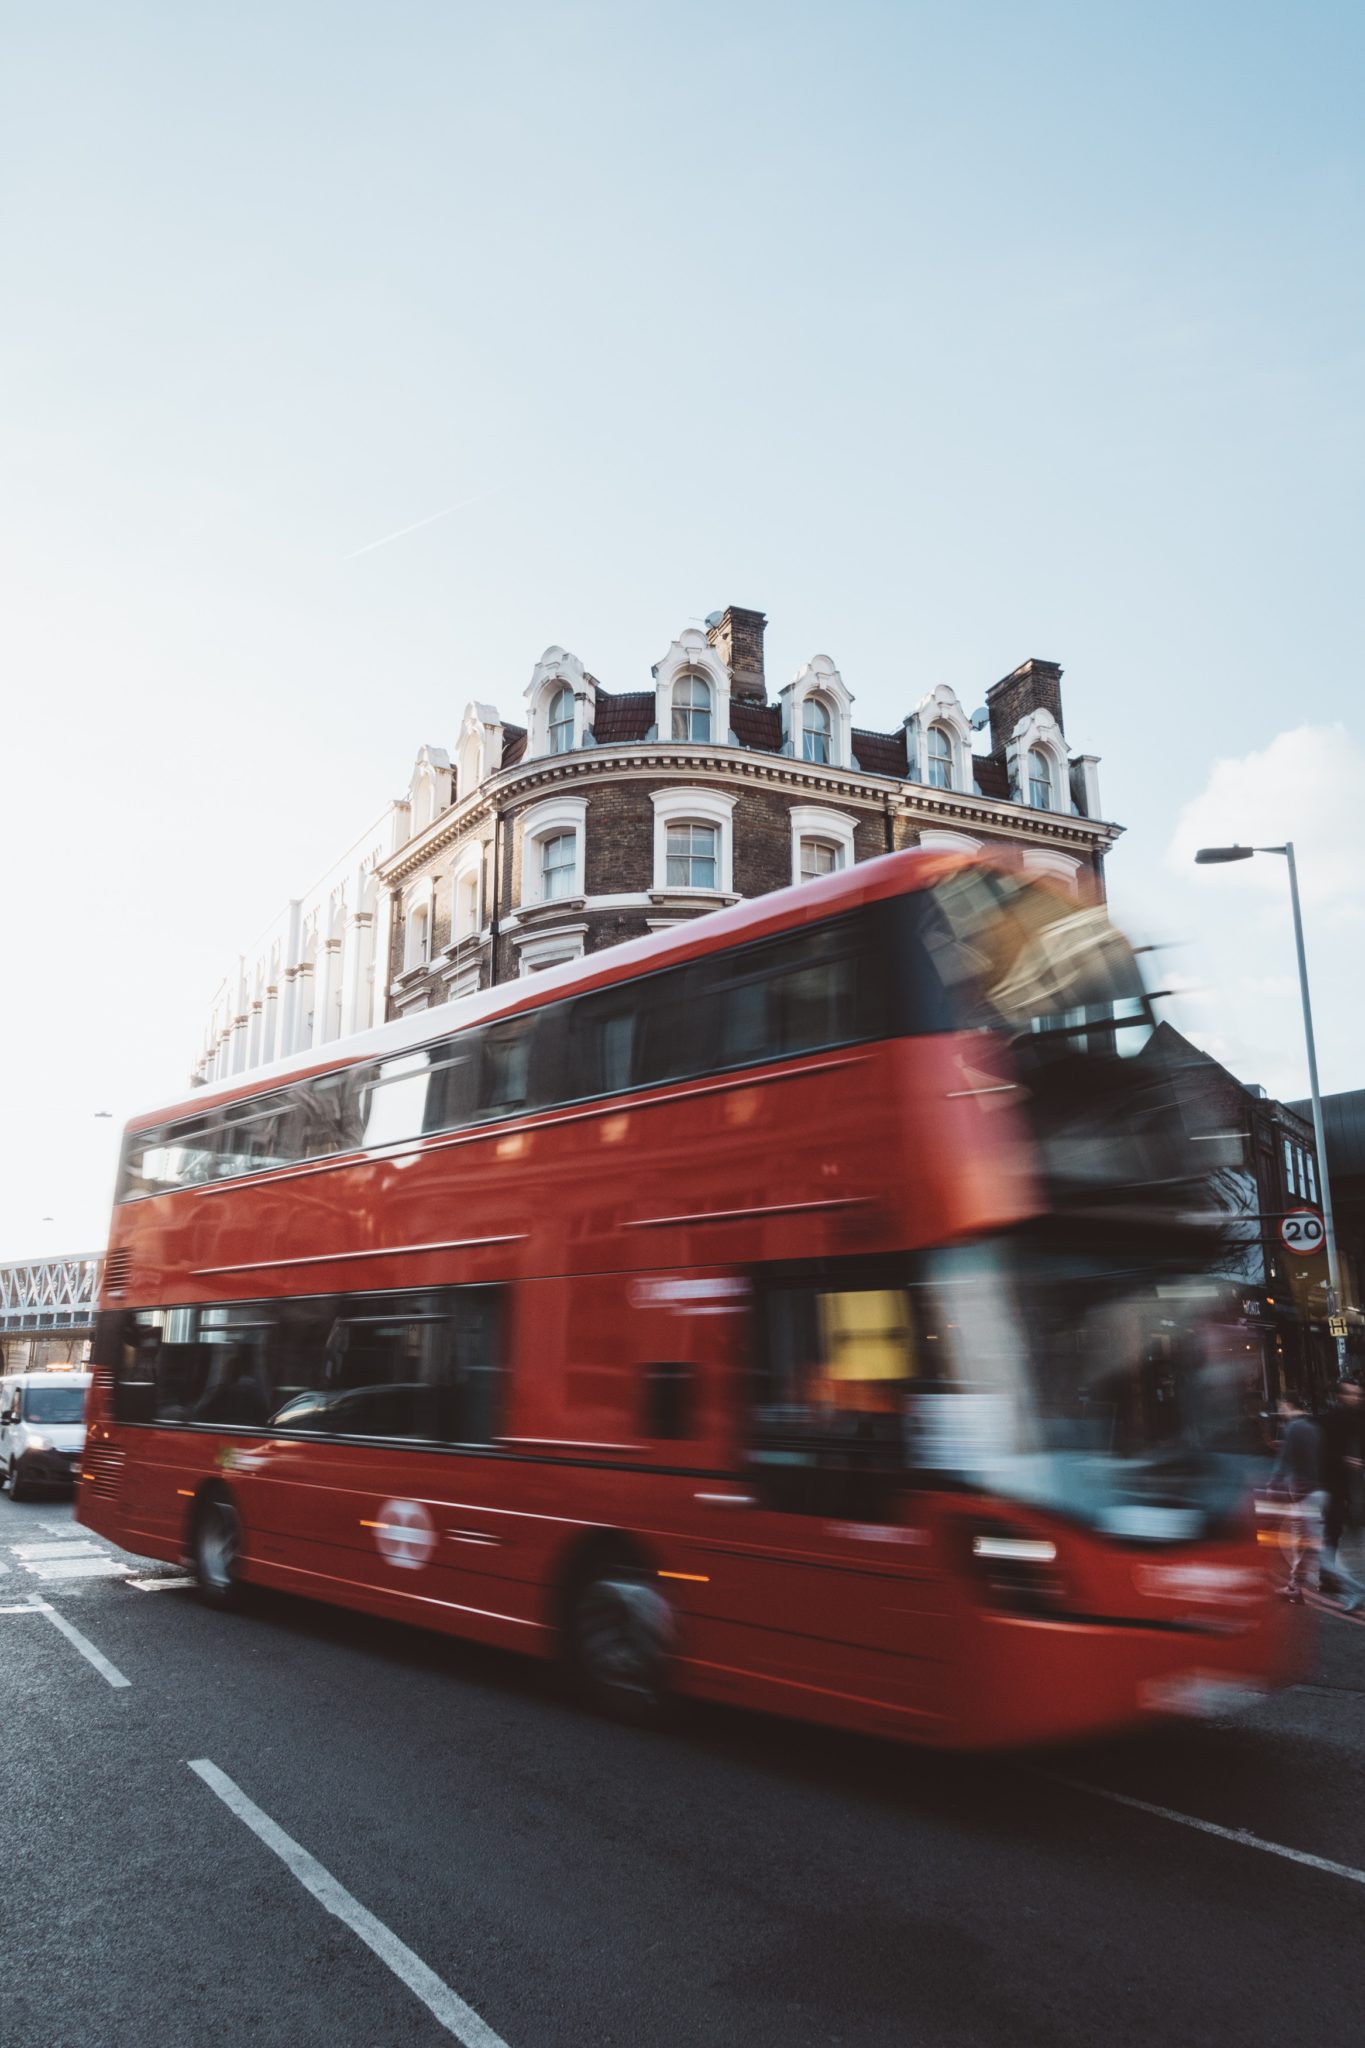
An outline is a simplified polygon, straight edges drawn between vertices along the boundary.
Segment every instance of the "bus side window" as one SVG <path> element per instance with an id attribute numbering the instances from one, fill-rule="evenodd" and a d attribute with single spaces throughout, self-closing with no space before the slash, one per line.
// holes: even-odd
<path id="1" fill-rule="evenodd" d="M 643 1433 L 645 1437 L 657 1441 L 681 1441 L 696 1437 L 696 1368 L 689 1363 L 675 1362 L 650 1363 L 645 1367 Z"/>
<path id="2" fill-rule="evenodd" d="M 450 1342 L 455 1396 L 454 1412 L 444 1433 L 453 1442 L 486 1446 L 496 1440 L 501 1419 L 501 1383 L 503 1371 L 503 1320 L 501 1291 L 487 1286 L 450 1289 L 445 1296 L 451 1313 Z"/>
<path id="3" fill-rule="evenodd" d="M 431 1071 L 422 1130 L 429 1133 L 457 1129 L 471 1123 L 477 1114 L 479 1061 L 481 1033 L 468 1031 L 430 1048 Z"/>
<path id="4" fill-rule="evenodd" d="M 365 1097 L 375 1069 L 370 1065 L 322 1075 L 304 1083 L 298 1092 L 297 1154 L 302 1158 L 316 1158 L 357 1149 L 363 1138 Z"/>
<path id="5" fill-rule="evenodd" d="M 114 1376 L 114 1413 L 119 1422 L 145 1422 L 153 1419 L 159 1356 L 168 1312 L 146 1309 L 116 1313 L 117 1329 L 116 1340 L 110 1343 Z"/>
<path id="6" fill-rule="evenodd" d="M 480 1088 L 480 1107 L 486 1113 L 497 1115 L 514 1114 L 528 1107 L 531 1099 L 532 1042 L 537 1018 L 533 1012 L 491 1025 L 483 1034 L 483 1055 Z"/>
<path id="7" fill-rule="evenodd" d="M 723 962 L 712 968 L 710 963 L 700 962 L 658 973 L 638 985 L 637 1020 L 634 1043 L 634 1085 L 643 1086 L 699 1076 L 715 1069 L 715 1007 L 713 997 L 713 976 L 724 971 Z"/>
<path id="8" fill-rule="evenodd" d="M 923 1366 L 908 1288 L 887 1275 L 888 1284 L 799 1282 L 769 1288 L 765 1295 L 761 1346 L 755 1378 L 748 1453 L 770 1505 L 790 1511 L 876 1520 L 894 1502 L 896 1477 L 905 1470 L 915 1384 Z"/>
<path id="9" fill-rule="evenodd" d="M 567 1101 L 627 1091 L 632 1086 L 632 1063 L 636 1029 L 636 1003 L 612 988 L 583 997 L 563 1007 L 568 1013 L 563 1034 L 561 1099 Z"/>
<path id="10" fill-rule="evenodd" d="M 373 1073 L 365 1097 L 365 1121 L 363 1142 L 368 1149 L 417 1137 L 424 1129 L 430 1078 L 430 1052 L 424 1048 L 384 1060 Z"/>
<path id="11" fill-rule="evenodd" d="M 296 1106 L 285 1092 L 230 1105 L 221 1113 L 212 1178 L 225 1178 L 286 1165 L 298 1157 L 298 1116 Z"/>

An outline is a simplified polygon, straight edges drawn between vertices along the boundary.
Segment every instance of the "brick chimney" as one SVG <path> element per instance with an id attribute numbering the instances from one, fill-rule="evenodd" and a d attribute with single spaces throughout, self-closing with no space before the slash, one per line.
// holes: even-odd
<path id="1" fill-rule="evenodd" d="M 767 703 L 764 667 L 764 633 L 767 621 L 763 613 L 731 606 L 726 608 L 715 624 L 707 624 L 707 638 L 725 663 L 730 675 L 732 699 L 759 704 Z"/>
<path id="2" fill-rule="evenodd" d="M 1060 683 L 1062 670 L 1058 663 L 1031 657 L 990 688 L 985 695 L 990 718 L 992 754 L 1002 760 L 1016 725 L 1033 710 L 1043 708 L 1051 713 L 1060 728 L 1063 724 Z"/>

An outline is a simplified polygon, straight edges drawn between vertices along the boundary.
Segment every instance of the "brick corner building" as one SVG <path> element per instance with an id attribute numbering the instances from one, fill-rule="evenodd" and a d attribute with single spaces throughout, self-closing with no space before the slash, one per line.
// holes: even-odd
<path id="1" fill-rule="evenodd" d="M 482 701 L 465 706 L 452 751 L 423 746 L 405 799 L 393 805 L 308 899 L 295 900 L 221 992 L 196 1077 L 206 1081 L 688 919 L 904 846 L 1007 849 L 1023 870 L 1048 873 L 1083 895 L 1103 894 L 1103 855 L 1122 829 L 1102 819 L 1095 757 L 1071 755 L 1065 738 L 1059 665 L 1030 658 L 986 691 L 985 713 L 971 717 L 945 684 L 928 691 L 891 733 L 856 726 L 851 693 L 830 657 L 816 654 L 772 697 L 765 672 L 763 613 L 733 606 L 680 633 L 652 668 L 648 688 L 611 692 L 567 649 L 550 646 L 534 667 L 517 723 Z M 989 752 L 973 750 L 977 729 L 988 728 Z"/>

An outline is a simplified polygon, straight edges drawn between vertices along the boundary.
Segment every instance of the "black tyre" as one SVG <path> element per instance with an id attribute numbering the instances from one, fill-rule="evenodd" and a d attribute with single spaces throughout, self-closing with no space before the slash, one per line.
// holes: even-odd
<path id="1" fill-rule="evenodd" d="M 587 1573 L 572 1592 L 568 1616 L 568 1652 L 572 1673 L 581 1696 L 598 1711 L 639 1726 L 660 1719 L 668 1696 L 669 1669 L 675 1643 L 675 1625 L 671 1607 L 656 1583 L 641 1570 L 622 1565 L 602 1565 Z"/>
<path id="2" fill-rule="evenodd" d="M 21 1479 L 18 1464 L 12 1459 L 9 1466 L 9 1493 L 12 1501 L 17 1501 L 25 1497 L 27 1490 L 26 1486 Z"/>
<path id="3" fill-rule="evenodd" d="M 198 1504 L 193 1524 L 192 1557 L 199 1596 L 208 1604 L 223 1609 L 240 1605 L 242 1593 L 239 1564 L 242 1544 L 242 1523 L 235 1503 L 226 1492 L 209 1495 Z"/>

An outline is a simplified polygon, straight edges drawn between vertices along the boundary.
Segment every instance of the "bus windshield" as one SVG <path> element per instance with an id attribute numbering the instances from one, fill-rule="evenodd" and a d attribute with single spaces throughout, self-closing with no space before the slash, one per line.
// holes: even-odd
<path id="1" fill-rule="evenodd" d="M 979 1475 L 992 1491 L 1071 1512 L 1116 1536 L 1162 1540 L 1191 1539 L 1234 1508 L 1246 1485 L 1247 1459 L 1257 1448 L 1247 1426 L 1241 1374 L 1213 1342 L 1219 1286 L 1154 1254 L 1065 1239 L 1040 1227 L 934 1255 L 932 1281 L 949 1373 L 920 1405 L 914 1428 L 914 1456 L 925 1466 Z"/>

